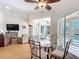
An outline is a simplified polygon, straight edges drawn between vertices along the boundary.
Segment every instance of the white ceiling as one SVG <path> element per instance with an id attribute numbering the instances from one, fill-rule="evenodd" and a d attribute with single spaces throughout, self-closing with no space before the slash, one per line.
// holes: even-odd
<path id="1" fill-rule="evenodd" d="M 10 10 L 9 11 L 23 14 L 25 15 L 30 13 L 33 12 L 43 11 L 44 13 L 44 11 L 47 12 L 47 10 L 45 9 L 34 10 L 34 8 L 35 8 L 37 4 L 33 3 L 28 3 L 23 0 L 0 0 L 0 7 L 2 10 L 5 9 L 3 10 L 7 10 L 5 8 L 6 6 L 10 6 Z M 54 15 L 54 17 L 61 17 L 74 12 L 79 10 L 79 0 L 62 0 L 59 2 L 50 4 L 50 5 L 52 8 L 53 9 L 49 11 L 50 13 Z M 2 9 L 2 8 L 3 8 L 4 9 Z"/>
<path id="2" fill-rule="evenodd" d="M 23 11 L 28 11 L 26 12 L 34 11 L 34 7 L 37 5 L 34 3 L 28 3 L 23 0 L 0 0 L 0 4 L 8 6 L 14 7 Z"/>

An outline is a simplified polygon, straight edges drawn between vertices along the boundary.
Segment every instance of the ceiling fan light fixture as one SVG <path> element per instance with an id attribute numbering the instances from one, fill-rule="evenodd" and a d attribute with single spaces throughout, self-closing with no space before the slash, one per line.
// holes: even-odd
<path id="1" fill-rule="evenodd" d="M 44 8 L 48 10 L 51 10 L 53 8 L 48 4 L 53 3 L 60 1 L 61 0 L 24 0 L 27 2 L 31 3 L 35 3 L 39 4 L 35 7 L 35 11 L 36 10 L 40 8 Z"/>
<path id="2" fill-rule="evenodd" d="M 9 10 L 11 8 L 8 6 L 4 7 Z"/>
<path id="3" fill-rule="evenodd" d="M 45 2 L 40 2 L 39 1 L 38 6 L 42 8 L 46 7 L 47 3 Z"/>

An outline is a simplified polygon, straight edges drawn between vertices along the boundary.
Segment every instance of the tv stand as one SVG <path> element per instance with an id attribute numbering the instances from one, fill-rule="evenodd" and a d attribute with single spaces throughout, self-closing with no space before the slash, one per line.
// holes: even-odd
<path id="1" fill-rule="evenodd" d="M 5 37 L 6 35 L 6 40 L 7 40 L 11 41 L 9 42 L 12 43 L 12 41 L 16 39 L 16 42 L 18 37 L 18 32 L 14 31 L 8 31 L 7 33 L 6 31 Z M 7 42 L 7 44 L 8 44 L 8 43 Z"/>
<path id="2" fill-rule="evenodd" d="M 11 38 L 9 39 L 13 38 L 17 38 L 18 36 L 18 32 L 14 31 L 13 32 L 9 31 L 7 32 L 6 33 L 6 38 Z"/>
<path id="3" fill-rule="evenodd" d="M 6 36 L 7 36 L 11 38 L 12 38 L 15 37 L 13 38 L 18 37 L 18 32 L 14 31 L 14 32 L 7 31 L 9 32 L 6 32 Z"/>

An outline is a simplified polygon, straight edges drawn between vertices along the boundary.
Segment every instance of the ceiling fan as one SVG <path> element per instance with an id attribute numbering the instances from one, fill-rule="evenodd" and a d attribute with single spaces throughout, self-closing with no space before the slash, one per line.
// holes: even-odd
<path id="1" fill-rule="evenodd" d="M 49 5 L 48 4 L 60 1 L 61 0 L 25 0 L 25 2 L 33 3 L 37 3 L 38 4 L 35 8 L 36 10 L 40 8 L 41 7 L 42 8 L 46 8 L 47 10 L 51 10 L 53 8 Z"/>

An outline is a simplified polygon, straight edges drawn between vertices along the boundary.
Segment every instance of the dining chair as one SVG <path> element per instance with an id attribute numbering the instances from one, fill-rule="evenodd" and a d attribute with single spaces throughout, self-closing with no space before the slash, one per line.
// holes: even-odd
<path id="1" fill-rule="evenodd" d="M 43 57 L 47 56 L 48 53 L 44 51 L 45 50 L 41 48 L 43 47 L 41 47 L 40 42 L 32 40 L 30 40 L 29 45 L 30 45 L 31 55 L 31 59 L 43 59 L 41 58 L 46 59 Z"/>
<path id="2" fill-rule="evenodd" d="M 52 59 L 53 56 L 55 59 L 66 59 L 66 57 L 68 53 L 69 48 L 71 40 L 67 42 L 64 50 L 61 49 L 57 49 L 57 48 L 52 52 L 50 54 L 50 59 Z"/>

